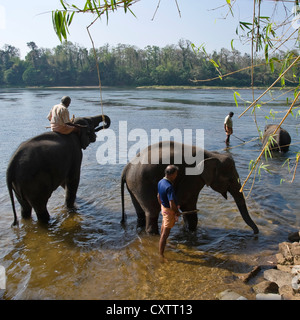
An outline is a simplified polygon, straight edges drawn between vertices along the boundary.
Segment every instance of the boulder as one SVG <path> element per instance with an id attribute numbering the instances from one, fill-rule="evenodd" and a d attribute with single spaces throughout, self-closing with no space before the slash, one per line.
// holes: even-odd
<path id="1" fill-rule="evenodd" d="M 252 270 L 249 272 L 245 274 L 240 274 L 238 275 L 239 279 L 240 279 L 245 283 L 246 283 L 251 279 L 257 275 L 260 271 L 261 270 L 261 266 L 254 266 Z"/>
<path id="2" fill-rule="evenodd" d="M 285 272 L 291 272 L 291 271 L 293 267 L 293 265 L 285 265 L 277 264 L 277 269 Z"/>
<path id="3" fill-rule="evenodd" d="M 277 262 L 280 266 L 281 265 L 289 264 L 289 262 L 287 262 L 283 254 L 281 253 L 277 253 L 276 256 Z"/>
<path id="4" fill-rule="evenodd" d="M 294 256 L 300 256 L 300 246 L 299 242 L 293 242 L 290 247 L 291 254 Z"/>
<path id="5" fill-rule="evenodd" d="M 283 242 L 279 244 L 279 252 L 276 256 L 278 264 L 285 265 L 300 264 L 300 243 L 298 242 L 289 243 L 287 242 Z"/>
<path id="6" fill-rule="evenodd" d="M 268 281 L 267 280 L 259 283 L 254 286 L 253 285 L 253 290 L 254 290 L 256 294 L 263 293 L 278 293 L 278 289 L 279 289 L 278 285 L 274 282 Z"/>
<path id="7" fill-rule="evenodd" d="M 276 257 L 278 261 L 279 264 L 292 264 L 293 262 L 293 256 L 291 250 L 291 244 L 287 242 L 283 242 L 279 244 L 279 254 L 276 255 Z"/>
<path id="8" fill-rule="evenodd" d="M 300 293 L 300 274 L 297 275 L 292 278 L 292 287 L 295 293 Z"/>
<path id="9" fill-rule="evenodd" d="M 285 285 L 279 288 L 279 293 L 285 301 L 286 300 L 295 300 L 295 297 L 294 292 L 291 286 L 289 285 Z"/>
<path id="10" fill-rule="evenodd" d="M 0 300 L 3 300 L 3 297 L 6 290 L 6 274 L 5 267 L 1 265 L 0 266 Z"/>
<path id="11" fill-rule="evenodd" d="M 260 293 L 256 295 L 256 300 L 282 300 L 282 298 L 280 294 L 276 294 L 270 293 L 266 294 L 262 293 Z"/>
<path id="12" fill-rule="evenodd" d="M 300 265 L 294 265 L 291 270 L 291 273 L 294 275 L 300 274 Z"/>
<path id="13" fill-rule="evenodd" d="M 274 269 L 271 269 L 264 271 L 264 278 L 269 281 L 274 282 L 278 285 L 279 288 L 285 285 L 291 285 L 291 283 L 293 276 L 292 274 L 280 270 Z"/>
<path id="14" fill-rule="evenodd" d="M 221 292 L 217 295 L 217 298 L 220 300 L 247 300 L 246 298 L 235 292 L 229 289 L 226 290 Z"/>
<path id="15" fill-rule="evenodd" d="M 0 288 L 1 290 L 5 290 L 6 288 L 6 274 L 5 267 L 1 265 L 0 266 Z"/>
<path id="16" fill-rule="evenodd" d="M 293 261 L 295 265 L 299 265 L 300 263 L 300 256 L 298 255 L 296 256 L 294 256 L 294 261 Z"/>

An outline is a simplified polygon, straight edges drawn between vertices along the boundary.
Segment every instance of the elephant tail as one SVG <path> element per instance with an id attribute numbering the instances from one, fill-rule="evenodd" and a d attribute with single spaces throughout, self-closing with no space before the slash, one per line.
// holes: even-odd
<path id="1" fill-rule="evenodd" d="M 125 208 L 124 195 L 124 185 L 126 182 L 126 166 L 122 173 L 121 180 L 121 193 L 122 209 L 122 217 L 121 224 L 124 224 L 126 220 Z"/>
<path id="2" fill-rule="evenodd" d="M 17 226 L 18 224 L 18 220 L 15 206 L 13 190 L 12 182 L 13 180 L 12 176 L 13 170 L 9 167 L 7 171 L 7 173 L 6 180 L 9 193 L 9 194 L 11 201 L 14 216 L 14 220 L 12 226 Z"/>

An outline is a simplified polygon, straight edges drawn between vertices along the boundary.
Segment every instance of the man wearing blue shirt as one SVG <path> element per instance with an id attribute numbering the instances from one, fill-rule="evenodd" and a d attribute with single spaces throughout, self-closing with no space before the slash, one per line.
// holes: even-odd
<path id="1" fill-rule="evenodd" d="M 179 168 L 174 165 L 169 165 L 165 170 L 165 177 L 159 181 L 158 186 L 158 200 L 161 206 L 161 211 L 163 218 L 161 229 L 161 233 L 159 245 L 159 251 L 160 255 L 164 260 L 164 253 L 166 242 L 172 228 L 177 220 L 180 213 L 178 210 L 178 205 L 175 193 L 173 186 L 173 182 L 174 182 L 177 176 Z"/>

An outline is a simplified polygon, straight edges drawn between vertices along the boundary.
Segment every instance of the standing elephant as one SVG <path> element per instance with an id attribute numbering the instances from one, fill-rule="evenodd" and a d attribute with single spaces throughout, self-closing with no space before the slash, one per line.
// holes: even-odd
<path id="1" fill-rule="evenodd" d="M 179 172 L 174 184 L 175 193 L 179 204 L 182 211 L 195 211 L 199 193 L 205 185 L 209 186 L 214 190 L 222 194 L 225 199 L 227 199 L 227 191 L 232 195 L 243 218 L 247 225 L 251 227 L 256 235 L 260 231 L 249 215 L 243 194 L 239 192 L 241 187 L 238 174 L 236 170 L 234 161 L 229 155 L 202 150 L 194 146 L 192 147 L 193 157 L 198 152 L 204 152 L 204 160 L 196 166 L 204 166 L 202 173 L 197 175 L 185 175 L 186 168 L 193 166 L 187 164 L 183 156 L 184 148 L 183 144 L 176 142 L 170 141 L 170 161 L 162 156 L 162 142 L 149 146 L 143 150 L 130 162 L 123 169 L 121 181 L 122 213 L 122 222 L 125 222 L 124 197 L 124 184 L 126 183 L 129 192 L 138 217 L 138 227 L 146 227 L 146 232 L 151 233 L 158 233 L 158 219 L 160 210 L 160 206 L 157 199 L 157 186 L 158 182 L 164 175 L 165 163 L 174 164 L 174 156 L 178 161 L 178 150 L 182 156 L 182 164 L 175 163 L 179 168 Z M 182 215 L 187 228 L 192 231 L 196 229 L 198 220 L 196 213 Z M 149 163 L 153 152 L 159 155 L 159 164 L 143 164 Z M 138 157 L 140 162 L 136 161 Z"/>
<path id="2" fill-rule="evenodd" d="M 18 221 L 14 201 L 14 192 L 21 207 L 21 213 L 23 218 L 30 218 L 33 207 L 40 221 L 47 222 L 50 218 L 47 208 L 47 203 L 53 191 L 62 186 L 65 190 L 65 203 L 68 208 L 73 208 L 80 179 L 80 172 L 82 157 L 82 149 L 86 149 L 89 144 L 96 141 L 96 132 L 102 129 L 110 127 L 110 117 L 104 116 L 105 125 L 97 127 L 103 120 L 102 115 L 92 117 L 76 118 L 74 122 L 76 124 L 81 125 L 80 134 L 72 133 L 67 135 L 55 132 L 47 132 L 23 142 L 16 151 L 9 162 L 6 175 L 8 189 L 11 200 L 14 216 L 14 220 L 13 225 L 17 225 Z"/>
<path id="3" fill-rule="evenodd" d="M 277 131 L 270 143 L 270 150 L 273 151 L 287 152 L 289 150 L 289 146 L 291 142 L 291 138 L 288 132 L 280 127 Z M 277 125 L 273 124 L 269 125 L 266 125 L 264 131 L 263 137 L 262 139 L 263 147 L 265 146 L 269 139 L 273 134 L 273 133 L 277 127 Z"/>

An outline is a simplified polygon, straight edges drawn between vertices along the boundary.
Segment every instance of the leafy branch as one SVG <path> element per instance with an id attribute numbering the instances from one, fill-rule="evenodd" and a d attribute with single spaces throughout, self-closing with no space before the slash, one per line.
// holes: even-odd
<path id="1" fill-rule="evenodd" d="M 73 4 L 69 4 L 64 0 L 60 0 L 63 9 L 52 11 L 52 21 L 54 29 L 60 41 L 66 40 L 69 33 L 69 28 L 73 20 L 75 14 L 84 13 L 90 13 L 97 16 L 96 17 L 91 24 L 91 25 L 105 14 L 108 22 L 109 17 L 109 13 L 115 11 L 119 8 L 123 8 L 125 13 L 130 12 L 134 15 L 130 7 L 135 3 L 141 0 L 102 0 L 86 0 L 85 5 L 81 8 Z"/>
<path id="2" fill-rule="evenodd" d="M 281 121 L 272 134 L 271 137 L 263 148 L 260 154 L 255 161 L 249 173 L 240 190 L 240 192 L 243 192 L 244 187 L 251 175 L 254 169 L 257 165 L 261 158 L 263 154 L 265 154 L 269 151 L 267 151 L 270 146 L 271 141 L 272 143 L 272 138 L 277 132 L 282 124 L 290 113 L 294 107 L 295 103 L 298 101 L 300 93 L 300 91 L 299 91 L 296 96 L 288 111 L 287 111 L 285 115 L 282 119 Z"/>
<path id="3" fill-rule="evenodd" d="M 296 65 L 300 62 L 300 56 L 297 55 L 293 62 L 289 65 L 291 58 L 295 55 L 292 50 L 282 62 L 276 56 L 270 57 L 269 51 L 272 49 L 273 53 L 299 33 L 299 28 L 295 27 L 294 20 L 299 18 L 298 14 L 299 10 L 299 0 L 294 1 L 294 11 L 292 15 L 286 15 L 286 18 L 280 23 L 275 23 L 274 19 L 270 17 L 261 15 L 261 6 L 262 0 L 253 0 L 253 13 L 252 22 L 244 21 L 240 21 L 235 33 L 239 36 L 240 40 L 244 39 L 251 42 L 251 84 L 253 101 L 241 114 L 239 118 L 245 114 L 248 110 L 252 108 L 252 112 L 258 131 L 259 129 L 256 118 L 256 107 L 262 107 L 256 103 L 276 84 L 280 81 L 281 88 L 285 88 L 286 75 L 290 70 L 294 70 Z M 263 51 L 266 63 L 269 64 L 271 72 L 274 73 L 274 62 L 281 63 L 281 69 L 278 77 L 269 88 L 262 93 L 259 97 L 255 99 L 254 94 L 254 69 L 255 65 L 254 60 L 254 46 L 256 52 Z M 245 185 L 255 169 L 254 180 L 257 172 L 257 166 L 264 153 L 267 159 L 267 155 L 271 156 L 270 145 L 271 147 L 274 138 L 271 136 L 256 160 L 251 162 L 251 168 L 247 178 L 242 186 L 240 191 L 242 192 Z M 291 106 L 274 132 L 273 135 L 276 133 L 289 114 L 292 114 L 294 106 L 299 97 L 299 85 L 295 90 L 295 98 Z M 290 24 L 290 26 L 284 33 L 281 37 L 278 37 L 278 30 L 279 30 L 288 24 Z M 293 71 L 293 79 L 300 81 L 299 76 Z M 238 105 L 237 100 L 238 93 L 234 91 L 234 98 L 236 105 Z M 276 7 L 280 2 L 285 7 L 284 1 L 277 1 L 275 5 Z M 297 30 L 291 31 L 290 30 L 292 26 Z M 299 38 L 296 38 L 296 43 L 299 42 Z M 269 114 L 272 116 L 272 109 Z M 298 163 L 299 157 L 297 157 L 297 165 Z M 291 35 L 287 35 L 289 31 Z M 274 43 L 276 43 L 276 49 L 274 44 Z"/>
<path id="4" fill-rule="evenodd" d="M 191 45 L 192 49 L 196 54 L 200 52 L 200 51 L 204 53 L 206 60 L 210 62 L 214 67 L 218 73 L 219 75 L 218 77 L 221 81 L 223 78 L 223 77 L 221 72 L 219 68 L 220 68 L 220 63 L 218 64 L 214 59 L 210 58 L 207 52 L 206 53 L 205 45 L 203 44 L 199 47 L 198 48 L 192 43 Z M 196 80 L 193 82 L 202 81 L 200 80 Z"/>
<path id="5" fill-rule="evenodd" d="M 300 54 L 287 69 L 279 75 L 279 77 L 275 80 L 271 86 L 269 86 L 267 90 L 266 90 L 256 99 L 239 115 L 239 118 L 245 114 L 249 109 L 256 105 L 259 100 L 277 83 L 294 65 L 300 61 Z"/>

